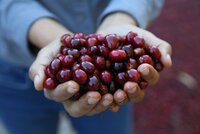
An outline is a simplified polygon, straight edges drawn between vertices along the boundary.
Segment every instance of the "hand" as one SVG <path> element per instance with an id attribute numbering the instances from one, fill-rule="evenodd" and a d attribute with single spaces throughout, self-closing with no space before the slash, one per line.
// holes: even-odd
<path id="1" fill-rule="evenodd" d="M 115 33 L 118 35 L 124 35 L 131 31 L 137 33 L 140 37 L 144 38 L 145 42 L 150 46 L 153 45 L 158 47 L 161 53 L 161 62 L 163 63 L 164 67 L 171 67 L 172 63 L 171 59 L 172 49 L 170 45 L 170 44 L 165 41 L 160 39 L 151 33 L 147 31 L 136 26 L 136 24 L 134 20 L 129 16 L 125 14 L 121 13 L 115 13 L 117 14 L 110 15 L 105 19 L 97 31 L 97 33 L 106 34 Z M 127 82 L 124 86 L 124 90 L 120 89 L 114 94 L 114 98 L 116 105 L 114 105 L 115 109 L 119 109 L 119 105 L 120 105 L 128 101 L 135 102 L 141 101 L 144 98 L 145 94 L 143 90 L 141 90 L 137 83 L 133 82 Z M 138 71 L 140 72 L 143 79 L 147 81 L 149 85 L 153 85 L 157 83 L 159 79 L 159 74 L 151 65 L 145 64 L 143 64 L 138 67 Z"/>
<path id="2" fill-rule="evenodd" d="M 69 81 L 58 85 L 55 89 L 51 90 L 44 89 L 44 93 L 47 98 L 63 104 L 65 109 L 71 116 L 76 117 L 77 117 L 85 115 L 93 115 L 101 112 L 107 109 L 111 105 L 113 101 L 113 97 L 111 94 L 107 94 L 103 96 L 102 96 L 97 92 L 91 91 L 82 96 L 79 100 L 75 101 L 71 101 L 70 99 L 74 94 L 78 92 L 80 87 L 79 86 L 76 82 L 72 81 Z M 61 44 L 59 39 L 56 39 L 56 40 L 52 42 L 48 45 L 40 50 L 36 58 L 36 59 L 31 66 L 29 70 L 29 74 L 30 78 L 34 81 L 34 85 L 37 90 L 39 91 L 43 89 L 43 83 L 45 79 L 45 75 L 44 71 L 47 65 L 51 64 L 50 63 L 53 59 L 58 54 Z"/>

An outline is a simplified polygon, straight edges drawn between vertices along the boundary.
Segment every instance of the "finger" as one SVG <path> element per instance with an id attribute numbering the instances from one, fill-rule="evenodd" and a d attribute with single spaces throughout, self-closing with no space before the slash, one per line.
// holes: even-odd
<path id="1" fill-rule="evenodd" d="M 137 83 L 133 82 L 129 82 L 125 83 L 124 87 L 124 91 L 127 93 L 128 97 L 131 102 L 136 102 L 140 101 L 144 98 L 145 94 L 146 93 L 142 90 L 140 88 Z"/>
<path id="2" fill-rule="evenodd" d="M 118 112 L 120 108 L 120 106 L 118 104 L 114 103 L 113 102 L 109 109 L 113 112 Z"/>
<path id="3" fill-rule="evenodd" d="M 57 102 L 62 102 L 72 97 L 75 93 L 79 91 L 79 86 L 76 82 L 72 81 L 69 81 L 62 84 L 60 84 L 53 90 L 49 90 L 45 89 L 44 91 L 46 99 L 47 98 L 53 100 Z"/>
<path id="4" fill-rule="evenodd" d="M 135 98 L 131 100 L 135 103 L 139 102 L 143 100 L 145 96 L 145 94 L 144 90 L 140 90 L 139 95 Z"/>
<path id="5" fill-rule="evenodd" d="M 114 100 L 116 104 L 121 105 L 129 100 L 128 99 L 128 98 L 126 94 L 123 90 L 119 89 L 114 93 L 113 97 L 114 95 Z"/>
<path id="6" fill-rule="evenodd" d="M 60 44 L 58 40 L 57 40 L 53 42 L 47 46 L 45 48 L 41 49 L 36 58 L 36 59 L 31 66 L 29 70 L 29 77 L 34 81 L 34 85 L 37 90 L 41 90 L 43 87 L 43 81 L 44 81 L 46 76 L 45 75 L 44 71 L 47 65 L 51 64 L 50 63 L 57 54 L 59 50 L 61 44 Z"/>
<path id="7" fill-rule="evenodd" d="M 154 68 L 154 67 L 148 64 L 144 63 L 145 64 L 141 64 L 138 68 L 138 72 L 139 71 L 143 79 L 148 82 L 149 85 L 153 85 L 157 83 L 159 79 L 159 74 Z"/>
<path id="8" fill-rule="evenodd" d="M 100 102 L 99 102 L 93 110 L 92 108 L 92 112 L 91 110 L 87 115 L 91 116 L 92 115 L 105 111 L 107 108 L 108 110 L 108 107 L 112 104 L 113 100 L 113 96 L 110 94 L 105 94 L 102 98 Z"/>
<path id="9" fill-rule="evenodd" d="M 64 102 L 63 101 L 64 107 L 69 114 L 74 117 L 78 117 L 82 116 L 86 114 L 94 108 L 100 100 L 101 99 L 101 95 L 97 92 L 92 91 L 88 92 L 84 95 L 78 100 L 74 102 L 75 101 L 70 101 L 68 100 Z"/>
<path id="10" fill-rule="evenodd" d="M 151 46 L 153 46 L 151 45 L 157 46 L 161 53 L 161 61 L 165 67 L 171 67 L 172 65 L 171 54 L 172 56 L 172 49 L 171 45 L 167 42 L 157 37 L 153 34 L 149 32 L 145 31 L 143 31 L 142 37 L 144 38 L 146 43 Z"/>
<path id="11" fill-rule="evenodd" d="M 172 66 L 172 62 L 171 58 L 172 50 L 171 45 L 170 47 L 169 43 L 165 42 L 166 41 L 161 40 L 161 43 L 158 47 L 161 53 L 161 61 L 165 67 L 171 67 Z"/>

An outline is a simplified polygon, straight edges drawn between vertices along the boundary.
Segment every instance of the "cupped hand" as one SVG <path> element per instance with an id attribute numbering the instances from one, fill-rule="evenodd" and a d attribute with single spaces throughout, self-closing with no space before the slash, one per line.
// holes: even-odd
<path id="1" fill-rule="evenodd" d="M 104 111 L 109 108 L 109 107 L 113 102 L 113 96 L 110 94 L 106 94 L 102 96 L 97 92 L 92 91 L 88 92 L 84 95 L 78 100 L 73 102 L 70 98 L 80 90 L 81 90 L 79 84 L 74 81 L 71 80 L 58 85 L 55 89 L 50 90 L 44 89 L 44 93 L 46 98 L 59 102 L 63 104 L 65 109 L 71 116 L 75 117 L 79 117 L 85 115 L 93 115 Z M 56 40 L 52 42 L 48 45 L 40 50 L 35 60 L 31 66 L 29 70 L 29 75 L 32 80 L 33 80 L 35 88 L 39 91 L 43 90 L 43 83 L 46 77 L 44 71 L 45 69 L 50 63 L 57 55 L 59 53 L 60 45 L 61 47 L 60 39 L 56 39 Z"/>
<path id="2" fill-rule="evenodd" d="M 161 53 L 161 57 L 160 59 L 163 65 L 167 68 L 172 66 L 172 62 L 171 58 L 172 50 L 171 45 L 167 42 L 159 38 L 150 32 L 135 26 L 135 23 L 128 23 L 120 22 L 112 23 L 108 20 L 105 20 L 108 22 L 104 22 L 98 30 L 97 33 L 103 34 L 105 35 L 114 33 L 120 36 L 126 35 L 127 33 L 131 31 L 138 34 L 140 37 L 144 38 L 145 41 L 147 45 L 152 46 L 157 46 Z M 140 101 L 144 98 L 145 94 L 144 90 L 141 89 L 137 83 L 133 82 L 128 82 L 124 84 L 124 89 L 118 89 L 113 96 L 116 104 L 110 108 L 113 109 L 119 109 L 120 105 L 125 103 L 128 102 L 136 102 Z M 158 82 L 159 78 L 159 74 L 154 68 L 154 67 L 148 64 L 141 64 L 137 69 L 140 73 L 143 79 L 147 81 L 149 86 L 150 85 L 154 85 Z"/>

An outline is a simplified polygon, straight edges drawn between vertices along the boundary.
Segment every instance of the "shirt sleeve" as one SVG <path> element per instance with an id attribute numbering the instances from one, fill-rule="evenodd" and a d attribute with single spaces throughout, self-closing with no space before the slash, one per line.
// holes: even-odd
<path id="1" fill-rule="evenodd" d="M 111 0 L 111 1 L 107 7 L 103 12 L 100 17 L 99 22 L 101 22 L 103 18 L 109 14 L 113 13 L 114 12 L 124 12 L 128 14 L 133 17 L 136 21 L 139 27 L 144 28 L 146 28 L 150 22 L 156 18 L 159 14 L 164 3 L 164 0 Z"/>
<path id="2" fill-rule="evenodd" d="M 0 38 L 0 42 L 2 46 L 1 52 L 3 53 L 3 55 L 1 54 L 1 59 L 3 56 L 3 59 L 13 62 L 22 66 L 26 66 L 26 67 L 31 65 L 34 59 L 34 57 L 31 53 L 28 46 L 28 35 L 29 29 L 33 22 L 37 20 L 42 17 L 49 17 L 56 18 L 53 14 L 46 9 L 40 4 L 37 1 L 33 0 L 0 0 L 0 30 L 2 33 Z"/>

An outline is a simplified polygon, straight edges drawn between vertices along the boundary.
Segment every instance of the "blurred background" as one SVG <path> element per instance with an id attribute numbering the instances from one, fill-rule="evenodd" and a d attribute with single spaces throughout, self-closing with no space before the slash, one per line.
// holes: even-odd
<path id="1" fill-rule="evenodd" d="M 173 49 L 173 67 L 169 69 L 165 69 L 161 74 L 161 77 L 158 85 L 146 90 L 147 94 L 145 100 L 135 105 L 135 111 L 134 115 L 135 123 L 134 125 L 135 129 L 135 134 L 200 134 L 200 66 L 199 53 L 200 55 L 200 0 L 166 0 L 166 2 L 162 12 L 156 21 L 150 26 L 149 30 L 161 38 L 167 41 L 172 45 Z"/>

